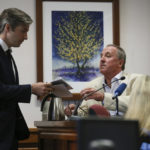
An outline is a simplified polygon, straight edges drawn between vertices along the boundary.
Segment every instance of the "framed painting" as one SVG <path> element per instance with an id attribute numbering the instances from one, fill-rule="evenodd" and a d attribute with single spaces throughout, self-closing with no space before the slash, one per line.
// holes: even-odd
<path id="1" fill-rule="evenodd" d="M 57 1 L 47 0 L 36 0 L 36 23 L 37 45 L 37 80 L 39 81 L 50 82 L 56 79 L 61 78 L 70 83 L 73 88 L 73 92 L 78 92 L 83 89 L 86 83 L 87 82 L 99 76 L 100 76 L 99 67 L 100 54 L 104 46 L 113 43 L 119 45 L 119 0 L 96 0 L 92 1 L 74 0 L 61 0 Z"/>

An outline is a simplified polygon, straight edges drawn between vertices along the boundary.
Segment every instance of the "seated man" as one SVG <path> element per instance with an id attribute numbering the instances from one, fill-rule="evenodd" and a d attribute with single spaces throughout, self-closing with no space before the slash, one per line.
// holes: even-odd
<path id="1" fill-rule="evenodd" d="M 102 87 L 106 87 L 101 90 L 89 96 L 85 99 L 82 102 L 78 109 L 78 115 L 81 116 L 86 116 L 88 115 L 88 111 L 91 106 L 95 104 L 103 105 L 106 109 L 110 111 L 111 115 L 114 115 L 116 108 L 116 101 L 112 99 L 113 96 L 115 91 L 121 83 L 126 83 L 127 87 L 121 96 L 119 96 L 119 112 L 123 112 L 122 113 L 126 112 L 128 105 L 129 101 L 129 97 L 132 91 L 132 88 L 137 77 L 142 76 L 138 74 L 128 74 L 122 71 L 125 69 L 126 56 L 125 52 L 121 47 L 111 44 L 106 46 L 103 50 L 101 54 L 100 65 L 100 71 L 103 76 L 101 76 L 95 79 L 88 83 L 87 88 L 84 89 L 79 93 L 84 97 L 88 94 Z M 69 105 L 69 106 L 65 108 L 65 113 L 68 117 L 72 114 L 70 110 L 74 110 L 75 106 L 73 105 Z M 113 82 L 113 81 L 122 78 L 120 77 L 124 76 L 126 80 L 120 80 Z"/>

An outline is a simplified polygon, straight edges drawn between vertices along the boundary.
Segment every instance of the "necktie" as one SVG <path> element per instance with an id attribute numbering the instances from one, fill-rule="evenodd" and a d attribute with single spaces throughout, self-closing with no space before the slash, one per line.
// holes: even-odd
<path id="1" fill-rule="evenodd" d="M 9 65 L 11 72 L 11 73 L 14 78 L 16 84 L 20 84 L 19 83 L 18 71 L 16 65 L 16 64 L 11 54 L 12 50 L 10 49 L 6 51 L 6 54 L 8 58 Z"/>

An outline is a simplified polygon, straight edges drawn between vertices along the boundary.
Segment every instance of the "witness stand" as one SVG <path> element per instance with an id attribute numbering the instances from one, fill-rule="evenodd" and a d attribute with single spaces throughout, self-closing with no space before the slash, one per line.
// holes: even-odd
<path id="1" fill-rule="evenodd" d="M 69 121 L 68 120 L 60 121 L 56 121 L 52 120 L 54 121 L 35 121 L 34 124 L 37 129 L 38 135 L 38 150 L 76 150 L 78 149 L 77 140 L 77 120 L 73 120 Z M 81 97 L 79 93 L 75 93 L 74 92 L 73 97 L 63 97 L 62 100 L 65 101 L 71 101 L 69 100 L 77 101 L 81 99 Z M 150 137 L 148 136 L 141 136 L 143 137 L 139 137 L 139 147 L 143 141 L 144 142 L 150 143 Z"/>
<path id="2" fill-rule="evenodd" d="M 77 150 L 77 137 L 76 126 L 76 122 L 72 121 L 35 121 L 35 125 L 38 129 L 38 134 L 39 146 L 39 150 Z"/>

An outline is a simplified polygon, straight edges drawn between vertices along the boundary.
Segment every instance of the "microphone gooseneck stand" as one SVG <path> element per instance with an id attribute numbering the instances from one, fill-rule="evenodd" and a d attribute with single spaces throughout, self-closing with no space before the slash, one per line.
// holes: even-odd
<path id="1" fill-rule="evenodd" d="M 116 116 L 119 116 L 119 105 L 118 96 L 115 97 L 116 101 Z"/>
<path id="2" fill-rule="evenodd" d="M 78 108 L 80 108 L 80 105 L 83 100 L 89 96 L 95 93 L 98 91 L 102 90 L 103 89 L 108 86 L 111 85 L 112 83 L 119 81 L 119 80 L 124 80 L 126 78 L 123 76 L 120 79 L 117 79 L 111 82 L 110 84 L 104 85 L 104 86 L 88 94 L 81 99 L 81 102 L 80 102 L 76 106 L 73 114 L 74 116 L 77 116 L 77 110 L 78 110 Z M 118 105 L 118 104 L 117 105 Z M 118 107 L 118 106 L 117 106 Z"/>

